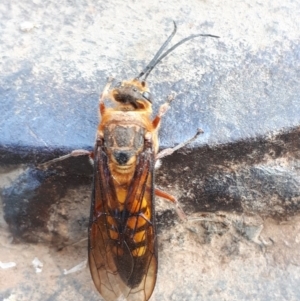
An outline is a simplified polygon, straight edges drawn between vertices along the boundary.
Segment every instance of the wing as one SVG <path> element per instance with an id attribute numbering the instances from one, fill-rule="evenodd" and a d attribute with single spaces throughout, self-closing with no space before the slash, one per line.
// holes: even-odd
<path id="1" fill-rule="evenodd" d="M 137 166 L 122 210 L 120 208 L 112 177 L 108 165 L 108 160 L 101 141 L 98 141 L 94 154 L 94 186 L 92 198 L 91 213 L 89 232 L 89 262 L 91 274 L 96 287 L 106 301 L 122 300 L 135 301 L 145 301 L 149 299 L 154 289 L 157 272 L 157 255 L 155 229 L 153 189 L 153 166 L 154 162 L 151 145 L 146 145 L 144 151 L 140 154 Z"/>

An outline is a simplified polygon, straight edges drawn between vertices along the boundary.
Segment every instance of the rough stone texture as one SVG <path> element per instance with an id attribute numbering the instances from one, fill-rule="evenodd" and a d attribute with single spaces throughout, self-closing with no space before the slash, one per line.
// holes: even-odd
<path id="1" fill-rule="evenodd" d="M 75 148 L 92 148 L 98 118 L 97 101 L 107 77 L 112 75 L 120 80 L 136 76 L 151 58 L 172 30 L 172 20 L 177 21 L 178 31 L 175 42 L 193 33 L 209 33 L 219 35 L 221 39 L 198 38 L 182 46 L 160 63 L 148 79 L 155 98 L 154 111 L 158 108 L 168 94 L 173 91 L 177 96 L 163 122 L 161 133 L 161 147 L 169 147 L 193 136 L 198 127 L 205 131 L 190 150 L 184 150 L 165 159 L 157 174 L 157 185 L 178 197 L 189 217 L 188 223 L 181 223 L 170 205 L 157 200 L 157 215 L 159 242 L 159 272 L 157 285 L 152 300 L 299 300 L 299 255 L 300 203 L 299 180 L 300 71 L 299 22 L 300 5 L 298 1 L 233 1 L 156 1 L 31 1 L 16 3 L 2 0 L 0 4 L 0 113 L 0 187 L 2 192 L 0 214 L 0 300 L 100 300 L 95 291 L 87 268 L 65 276 L 62 269 L 70 269 L 86 259 L 86 238 L 90 202 L 91 168 L 86 158 L 73 158 L 39 171 L 34 164 L 56 157 Z M 42 273 L 36 273 L 31 263 L 36 256 L 44 263 Z M 2 270 L 1 263 L 16 262 L 16 267 Z"/>
<path id="2" fill-rule="evenodd" d="M 238 3 L 212 1 L 208 2 L 193 1 L 188 5 L 179 1 L 154 3 L 113 1 L 108 3 L 104 1 L 76 2 L 35 1 L 14 5 L 8 0 L 3 0 L 0 7 L 1 17 L 1 111 L 3 115 L 0 124 L 2 134 L 1 145 L 58 148 L 79 148 L 92 146 L 97 122 L 97 99 L 108 76 L 112 75 L 119 79 L 130 78 L 138 74 L 172 30 L 172 20 L 177 20 L 178 26 L 176 41 L 193 33 L 210 33 L 219 35 L 221 39 L 199 38 L 182 46 L 160 64 L 149 78 L 154 95 L 156 108 L 172 90 L 177 94 L 176 102 L 166 118 L 162 132 L 162 145 L 169 145 L 180 142 L 193 134 L 196 128 L 201 127 L 206 132 L 198 144 L 224 143 L 265 134 L 299 125 L 299 96 L 300 91 L 299 76 L 299 20 L 298 16 L 299 8 L 296 0 L 283 3 L 245 1 Z M 24 30 L 24 22 L 29 23 Z"/>

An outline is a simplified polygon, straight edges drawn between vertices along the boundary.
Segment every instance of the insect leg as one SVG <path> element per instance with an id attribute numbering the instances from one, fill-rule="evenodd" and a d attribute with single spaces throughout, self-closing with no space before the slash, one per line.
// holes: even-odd
<path id="1" fill-rule="evenodd" d="M 175 98 L 172 94 L 167 97 L 167 101 L 165 103 L 160 106 L 159 111 L 157 115 L 152 122 L 152 123 L 155 129 L 159 127 L 162 116 L 167 112 L 169 108 L 171 103 L 174 99 Z"/>
<path id="2" fill-rule="evenodd" d="M 52 164 L 57 162 L 62 161 L 71 157 L 74 157 L 88 155 L 92 160 L 93 158 L 93 152 L 81 149 L 77 149 L 79 150 L 75 150 L 70 153 L 48 161 L 40 164 L 39 163 L 38 168 L 46 168 Z"/>
<path id="3" fill-rule="evenodd" d="M 187 219 L 187 217 L 183 210 L 179 204 L 179 203 L 175 197 L 163 191 L 156 188 L 154 190 L 155 195 L 159 197 L 163 198 L 171 202 L 175 205 L 175 209 L 179 217 L 184 221 L 188 220 Z"/>
<path id="4" fill-rule="evenodd" d="M 181 143 L 176 146 L 172 148 L 168 148 L 163 150 L 157 154 L 155 159 L 157 160 L 172 154 L 176 151 L 180 149 L 194 141 L 199 135 L 203 133 L 203 131 L 202 129 L 198 129 L 196 134 L 193 137 L 186 141 Z"/>
<path id="5" fill-rule="evenodd" d="M 99 101 L 99 107 L 101 116 L 102 116 L 105 110 L 105 106 L 104 101 L 105 98 L 109 96 L 108 95 L 109 89 L 114 79 L 113 77 L 109 77 L 107 80 L 107 82 L 101 95 Z"/>

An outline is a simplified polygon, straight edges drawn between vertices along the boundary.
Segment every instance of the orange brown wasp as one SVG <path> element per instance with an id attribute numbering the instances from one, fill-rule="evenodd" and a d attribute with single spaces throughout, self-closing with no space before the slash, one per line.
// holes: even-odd
<path id="1" fill-rule="evenodd" d="M 154 168 L 156 160 L 170 154 L 179 148 L 191 142 L 200 134 L 201 130 L 191 139 L 172 149 L 168 149 L 159 153 L 158 132 L 160 126 L 161 118 L 169 107 L 172 97 L 164 104 L 160 108 L 155 118 L 151 120 L 152 106 L 152 98 L 146 80 L 151 71 L 161 60 L 182 43 L 199 36 L 218 37 L 213 35 L 203 34 L 197 34 L 185 38 L 163 53 L 164 50 L 176 33 L 176 25 L 174 21 L 174 30 L 144 70 L 134 79 L 120 83 L 109 91 L 113 79 L 107 83 L 100 99 L 100 109 L 101 121 L 98 127 L 94 152 L 94 185 L 92 199 L 89 233 L 89 264 L 92 277 L 96 287 L 104 299 L 108 301 L 118 300 L 143 301 L 149 300 L 155 286 L 157 271 L 157 257 L 156 234 L 154 208 L 154 194 L 172 201 L 175 204 L 179 213 L 185 216 L 174 197 L 164 192 L 154 188 Z M 108 109 L 103 102 L 106 97 L 116 105 Z"/>
<path id="2" fill-rule="evenodd" d="M 198 36 L 219 38 L 217 36 L 206 34 L 197 34 L 189 36 L 163 52 L 175 34 L 177 29 L 174 21 L 174 30 L 158 51 L 152 60 L 136 78 L 122 82 L 110 89 L 113 79 L 109 79 L 100 98 L 99 105 L 101 120 L 97 130 L 95 147 L 93 153 L 81 150 L 72 152 L 71 154 L 51 161 L 58 161 L 70 156 L 89 154 L 94 162 L 94 174 L 89 233 L 89 264 L 92 277 L 96 287 L 106 301 L 126 300 L 131 301 L 146 301 L 151 297 L 156 281 L 158 263 L 157 258 L 157 242 L 155 222 L 154 195 L 164 198 L 174 203 L 181 218 L 186 218 L 175 197 L 154 187 L 154 167 L 157 160 L 170 154 L 193 141 L 203 131 L 199 130 L 195 136 L 187 141 L 176 146 L 159 152 L 158 133 L 162 117 L 168 109 L 173 98 L 169 97 L 166 103 L 160 106 L 159 111 L 155 118 L 151 120 L 152 108 L 152 98 L 146 80 L 153 68 L 165 57 L 176 48 L 185 42 Z M 107 98 L 114 103 L 114 107 L 106 107 L 103 101 Z"/>

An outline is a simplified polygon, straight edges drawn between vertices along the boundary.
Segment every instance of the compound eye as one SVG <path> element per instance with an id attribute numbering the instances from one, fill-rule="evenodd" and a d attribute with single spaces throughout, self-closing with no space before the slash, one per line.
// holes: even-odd
<path id="1" fill-rule="evenodd" d="M 152 97 L 151 93 L 150 93 L 146 91 L 142 93 L 142 96 L 151 103 L 152 103 Z"/>

